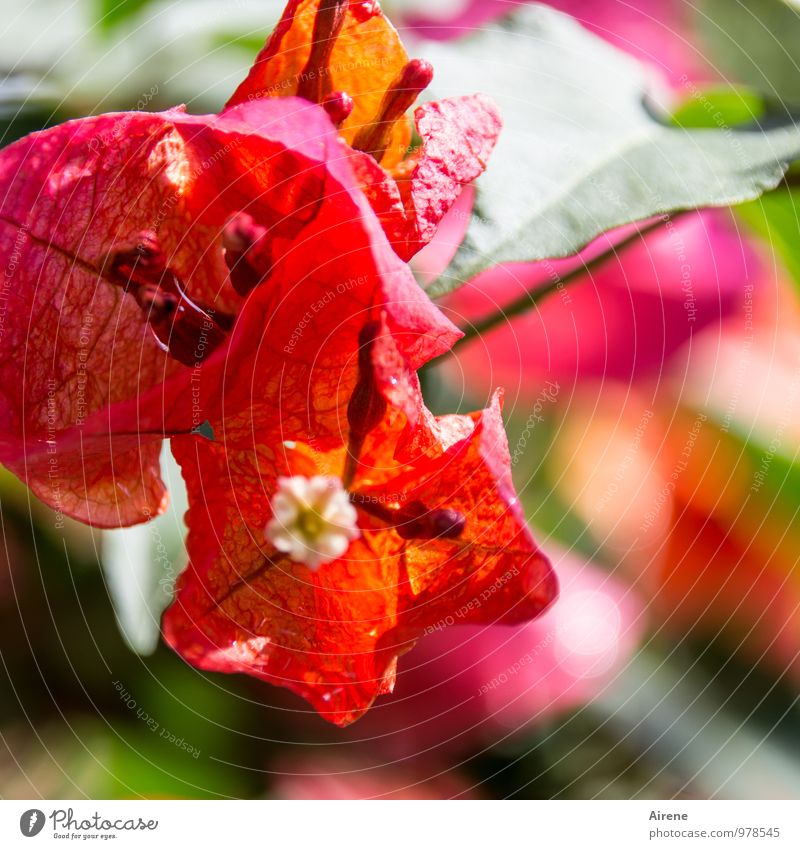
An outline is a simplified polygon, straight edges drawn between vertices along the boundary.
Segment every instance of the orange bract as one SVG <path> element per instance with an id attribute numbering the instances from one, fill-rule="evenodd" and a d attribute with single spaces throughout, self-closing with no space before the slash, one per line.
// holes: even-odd
<path id="1" fill-rule="evenodd" d="M 353 111 L 339 129 L 342 136 L 350 145 L 360 129 L 375 120 L 386 92 L 408 62 L 408 57 L 397 33 L 376 2 L 350 2 L 345 12 L 343 25 L 331 48 L 328 69 L 321 72 L 309 60 L 314 42 L 314 20 L 322 4 L 319 0 L 296 0 L 290 2 L 274 32 L 259 55 L 247 78 L 242 82 L 228 102 L 228 106 L 263 97 L 277 97 L 302 94 L 302 86 L 315 77 L 321 77 L 322 94 L 326 95 L 338 91 L 346 92 L 354 101 Z M 381 163 L 390 170 L 406 157 L 411 139 L 410 122 L 405 117 L 395 123 L 390 144 Z"/>
<path id="2" fill-rule="evenodd" d="M 477 94 L 419 105 L 413 117 L 421 140 L 420 148 L 410 149 L 411 121 L 404 114 L 430 82 L 436 70 L 423 60 L 409 60 L 396 32 L 375 2 L 348 2 L 344 0 L 302 0 L 290 3 L 244 82 L 237 89 L 226 108 L 258 99 L 297 95 L 324 105 L 342 137 L 353 149 L 353 168 L 395 251 L 406 262 L 432 239 L 442 218 L 449 211 L 464 186 L 483 174 L 502 127 L 498 109 L 488 97 Z"/>
<path id="3" fill-rule="evenodd" d="M 164 621 L 168 642 L 193 664 L 211 670 L 251 674 L 290 689 L 307 699 L 322 716 L 342 726 L 362 715 L 377 696 L 392 689 L 397 659 L 430 629 L 457 622 L 520 622 L 540 614 L 556 596 L 555 576 L 529 534 L 510 483 L 510 459 L 497 403 L 479 415 L 426 419 L 433 438 L 425 451 L 410 451 L 403 439 L 406 417 L 391 410 L 368 439 L 351 489 L 360 517 L 361 535 L 341 558 L 314 571 L 281 555 L 265 541 L 264 527 L 271 514 L 270 500 L 278 474 L 343 474 L 343 451 L 317 451 L 298 442 L 276 448 L 265 427 L 255 423 L 249 440 L 212 444 L 180 440 L 174 445 L 190 491 L 189 528 L 190 567 L 180 580 L 178 594 Z M 432 512 L 443 507 L 459 510 L 467 522 L 459 538 L 406 539 L 402 524 L 391 520 L 410 502 L 422 503 Z"/>

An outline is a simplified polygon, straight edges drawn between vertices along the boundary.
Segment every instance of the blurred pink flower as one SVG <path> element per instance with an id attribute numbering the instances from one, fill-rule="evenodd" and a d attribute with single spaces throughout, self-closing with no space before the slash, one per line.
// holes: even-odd
<path id="1" fill-rule="evenodd" d="M 692 26 L 692 11 L 683 0 L 549 0 L 546 4 L 573 16 L 585 27 L 616 46 L 657 69 L 663 79 L 675 87 L 682 85 L 686 78 L 698 83 L 710 76 L 707 64 L 688 34 Z M 427 4 L 407 17 L 407 23 L 422 30 L 424 36 L 441 40 L 457 37 L 512 12 L 525 3 L 512 0 L 463 0 L 463 2 L 448 2 L 435 11 Z"/>
<path id="2" fill-rule="evenodd" d="M 455 382 L 469 374 L 469 394 L 487 396 L 494 384 L 504 385 L 511 399 L 536 397 L 543 378 L 568 385 L 586 377 L 606 377 L 627 381 L 660 373 L 664 362 L 697 331 L 726 317 L 754 269 L 754 254 L 742 241 L 726 212 L 708 212 L 681 217 L 585 278 L 546 298 L 541 305 L 459 351 L 459 364 L 448 366 Z M 691 13 L 680 0 L 601 0 L 557 0 L 548 4 L 571 15 L 595 33 L 641 60 L 663 79 L 678 88 L 687 79 L 699 82 L 711 76 L 690 37 Z M 453 320 L 463 323 L 492 314 L 525 293 L 552 282 L 618 241 L 629 231 L 623 229 L 603 236 L 573 259 L 498 267 L 476 278 L 449 300 Z M 421 12 L 414 23 L 432 37 L 454 37 L 524 5 L 502 0 L 474 0 L 460 4 L 449 4 L 441 13 Z M 467 192 L 441 228 L 438 239 L 418 257 L 417 270 L 429 281 L 441 273 L 462 237 L 472 196 Z"/>
<path id="3" fill-rule="evenodd" d="M 495 385 L 503 385 L 510 399 L 535 397 L 544 378 L 568 386 L 588 377 L 629 381 L 660 373 L 664 362 L 701 328 L 719 322 L 739 304 L 744 286 L 754 279 L 758 266 L 756 254 L 736 230 L 729 212 L 711 211 L 681 215 L 638 243 L 623 250 L 593 272 L 546 296 L 541 303 L 458 350 L 458 357 L 447 365 L 454 382 L 469 374 L 469 394 L 483 396 Z M 463 326 L 506 307 L 517 298 L 551 283 L 620 241 L 629 230 L 623 229 L 604 235 L 574 258 L 536 263 L 500 266 L 481 274 L 449 298 L 450 318 Z M 432 264 L 437 245 L 421 258 L 421 263 Z"/>
<path id="4" fill-rule="evenodd" d="M 573 16 L 591 31 L 657 70 L 662 78 L 676 89 L 684 86 L 687 79 L 697 84 L 708 80 L 712 75 L 709 67 L 691 32 L 694 24 L 692 18 L 698 14 L 683 0 L 583 0 L 548 0 L 548 4 Z"/>
<path id="5" fill-rule="evenodd" d="M 595 540 L 601 541 L 607 557 L 647 599 L 650 628 L 674 646 L 690 634 L 784 677 L 795 686 L 800 680 L 800 584 L 797 580 L 800 527 L 797 522 L 796 476 L 788 464 L 796 462 L 800 428 L 800 321 L 795 284 L 764 250 L 759 285 L 742 289 L 738 307 L 718 330 L 710 328 L 698 336 L 657 387 L 652 380 L 633 387 L 610 381 L 581 384 L 563 410 L 547 453 L 548 478 L 554 481 L 559 496 Z"/>
<path id="6" fill-rule="evenodd" d="M 434 753 L 437 748 L 475 750 L 494 743 L 504 736 L 589 701 L 607 685 L 634 650 L 644 629 L 643 608 L 635 594 L 618 580 L 574 555 L 548 549 L 562 584 L 560 598 L 541 618 L 521 626 L 448 627 L 459 623 L 458 611 L 423 641 L 407 657 L 392 696 L 380 698 L 369 715 L 347 732 L 349 738 L 387 756 L 405 757 Z"/>

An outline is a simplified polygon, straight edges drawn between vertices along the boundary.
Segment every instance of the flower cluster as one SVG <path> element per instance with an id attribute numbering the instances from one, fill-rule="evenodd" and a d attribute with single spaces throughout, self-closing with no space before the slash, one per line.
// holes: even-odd
<path id="1" fill-rule="evenodd" d="M 0 460 L 61 513 L 102 528 L 146 522 L 167 504 L 158 462 L 161 441 L 168 437 L 188 488 L 188 565 L 164 622 L 165 639 L 189 662 L 204 669 L 246 673 L 294 690 L 337 725 L 353 721 L 393 685 L 396 662 L 430 626 L 465 608 L 464 622 L 523 622 L 541 613 L 556 596 L 555 577 L 530 535 L 513 489 L 499 396 L 479 414 L 433 417 L 423 403 L 416 371 L 461 335 L 415 283 L 405 262 L 427 242 L 463 187 L 483 170 L 501 126 L 495 107 L 480 95 L 424 104 L 413 114 L 421 144 L 413 148 L 407 111 L 433 77 L 430 64 L 409 58 L 375 0 L 292 0 L 252 70 L 219 115 L 194 116 L 179 108 L 156 114 L 139 112 L 85 118 L 24 138 L 0 153 L 0 255 L 14 257 L 0 348 Z"/>

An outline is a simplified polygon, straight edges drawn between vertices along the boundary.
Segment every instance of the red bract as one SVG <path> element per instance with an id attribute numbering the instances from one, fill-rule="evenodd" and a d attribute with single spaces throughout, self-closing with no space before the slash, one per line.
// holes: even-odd
<path id="1" fill-rule="evenodd" d="M 522 622 L 545 610 L 557 593 L 553 573 L 529 535 L 510 480 L 510 461 L 497 400 L 491 408 L 473 416 L 452 416 L 416 423 L 415 436 L 425 430 L 425 438 L 408 440 L 408 417 L 390 406 L 378 426 L 363 438 L 357 467 L 348 482 L 349 499 L 357 512 L 360 535 L 342 555 L 314 570 L 271 547 L 264 530 L 273 512 L 276 475 L 349 477 L 348 451 L 322 451 L 305 442 L 278 443 L 275 423 L 249 421 L 227 429 L 224 444 L 183 440 L 175 452 L 184 470 L 190 496 L 188 547 L 192 564 L 180 579 L 177 598 L 164 620 L 168 642 L 194 665 L 223 672 L 244 672 L 291 689 L 308 700 L 326 718 L 342 726 L 359 717 L 379 694 L 392 690 L 397 659 L 425 633 L 449 624 L 457 610 L 460 622 Z M 387 351 L 377 349 L 372 356 L 386 359 Z"/>
<path id="2" fill-rule="evenodd" d="M 77 121 L 26 138 L 0 153 L 0 245 L 6 258 L 0 368 L 2 460 L 57 510 L 99 526 L 118 526 L 146 520 L 163 509 L 165 493 L 158 474 L 159 443 L 162 436 L 188 432 L 214 416 L 222 398 L 220 379 L 234 364 L 243 387 L 251 387 L 265 375 L 281 375 L 271 397 L 258 400 L 282 412 L 286 427 L 299 423 L 335 435 L 336 416 L 355 380 L 346 368 L 369 310 L 383 311 L 413 369 L 450 346 L 457 333 L 421 292 L 406 268 L 391 251 L 353 179 L 347 155 L 323 111 L 296 98 L 242 105 L 219 116 L 189 116 L 182 112 L 111 115 Z M 233 237 L 240 231 L 262 234 L 255 251 L 231 251 Z M 243 281 L 260 290 L 243 311 Z M 286 368 L 264 358 L 287 347 Z M 238 271 L 239 293 L 233 285 L 228 264 Z M 326 299 L 335 305 L 314 311 L 315 302 Z M 311 370 L 327 378 L 312 384 Z M 275 328 L 293 330 L 284 340 Z"/>
<path id="3" fill-rule="evenodd" d="M 354 162 L 361 184 L 398 254 L 406 261 L 431 239 L 440 220 L 453 204 L 464 186 L 483 173 L 502 126 L 497 109 L 486 96 L 472 95 L 418 106 L 414 118 L 422 146 L 408 155 L 413 132 L 405 114 L 433 78 L 433 69 L 425 60 L 409 60 L 396 31 L 383 14 L 377 0 L 292 0 L 249 74 L 230 100 L 228 106 L 266 97 L 298 95 L 323 105 L 338 125 L 343 138 L 358 154 Z"/>

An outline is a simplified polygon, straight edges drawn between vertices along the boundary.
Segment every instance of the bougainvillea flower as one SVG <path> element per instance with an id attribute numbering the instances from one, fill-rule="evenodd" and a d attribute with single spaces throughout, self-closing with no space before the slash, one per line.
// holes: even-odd
<path id="1" fill-rule="evenodd" d="M 322 450 L 320 440 L 279 442 L 281 424 L 255 406 L 246 416 L 225 421 L 220 441 L 175 439 L 172 446 L 187 481 L 190 566 L 180 579 L 176 600 L 165 616 L 166 640 L 192 664 L 211 670 L 247 673 L 286 687 L 307 699 L 326 718 L 342 726 L 359 717 L 379 694 L 392 690 L 398 656 L 409 650 L 416 640 L 460 610 L 464 622 L 523 622 L 541 613 L 556 596 L 554 573 L 530 537 L 510 480 L 510 461 L 498 401 L 480 414 L 435 419 L 423 411 L 412 425 L 408 410 L 388 403 L 400 375 L 398 352 L 391 338 L 382 334 L 363 342 L 357 384 L 347 411 L 347 447 Z M 408 397 L 419 396 L 413 375 L 406 375 Z M 329 545 L 338 525 L 345 548 Z M 344 492 L 353 510 L 349 515 L 339 502 Z"/>
<path id="2" fill-rule="evenodd" d="M 412 370 L 448 348 L 458 334 L 426 298 L 390 247 L 354 179 L 348 158 L 324 110 L 295 98 L 244 104 L 217 116 L 190 116 L 178 110 L 157 114 L 132 113 L 79 120 L 23 139 L 0 153 L 0 247 L 6 259 L 2 334 L 0 449 L 3 461 L 56 510 L 99 526 L 118 526 L 146 520 L 163 509 L 165 496 L 158 469 L 159 440 L 201 426 L 222 402 L 221 377 L 235 362 L 238 376 L 282 373 L 282 382 L 259 400 L 283 411 L 285 428 L 303 425 L 334 435 L 337 411 L 354 385 L 356 338 L 371 309 L 381 309 Z M 279 347 L 289 365 L 268 361 L 270 334 L 278 323 L 297 332 Z M 312 372 L 337 377 L 308 400 Z M 318 311 L 321 319 L 304 335 L 318 299 L 336 303 Z M 255 242 L 257 249 L 242 251 L 243 235 Z M 295 403 L 281 406 L 281 394 Z"/>
<path id="3" fill-rule="evenodd" d="M 434 418 L 423 406 L 416 370 L 452 345 L 459 333 L 421 291 L 399 255 L 425 239 L 489 150 L 498 126 L 493 108 L 476 100 L 473 127 L 462 132 L 465 104 L 447 101 L 417 113 L 423 149 L 401 164 L 395 127 L 431 72 L 424 62 L 406 62 L 385 40 L 394 33 L 374 5 L 326 2 L 291 6 L 255 68 L 272 80 L 271 46 L 282 46 L 276 78 L 286 79 L 293 42 L 305 51 L 297 88 L 275 99 L 241 91 L 219 116 L 189 116 L 181 108 L 158 114 L 127 113 L 80 120 L 26 138 L 0 153 L 0 247 L 9 259 L 2 340 L 0 458 L 56 510 L 105 528 L 145 521 L 163 509 L 166 495 L 158 469 L 159 442 L 169 436 L 189 492 L 189 568 L 164 625 L 168 641 L 191 662 L 208 669 L 244 671 L 291 688 L 339 725 L 353 720 L 392 685 L 396 659 L 455 605 L 470 609 L 469 621 L 524 621 L 544 610 L 556 594 L 555 578 L 525 526 L 513 488 L 498 401 L 480 415 Z M 332 71 L 338 37 L 353 35 L 352 62 L 371 20 L 382 36 L 371 48 L 373 60 L 402 61 L 400 73 L 382 96 L 376 114 L 343 140 L 348 118 L 366 96 L 354 81 L 331 99 L 326 85 L 305 85 L 309 69 Z M 311 39 L 296 31 L 301 10 L 310 10 Z M 403 249 L 386 222 L 406 221 Z M 365 175 L 380 173 L 382 203 Z M 387 218 L 394 190 L 403 203 Z"/>
<path id="4" fill-rule="evenodd" d="M 405 114 L 433 78 L 434 69 L 425 60 L 409 59 L 394 28 L 381 11 L 378 0 L 292 0 L 250 72 L 228 102 L 228 107 L 261 98 L 299 95 L 326 108 L 344 140 L 357 152 L 353 162 L 361 183 L 399 256 L 407 260 L 432 238 L 441 219 L 452 206 L 463 186 L 482 174 L 502 126 L 497 109 L 489 99 L 479 94 L 422 104 L 413 114 L 421 146 L 409 154 L 413 130 Z"/>

